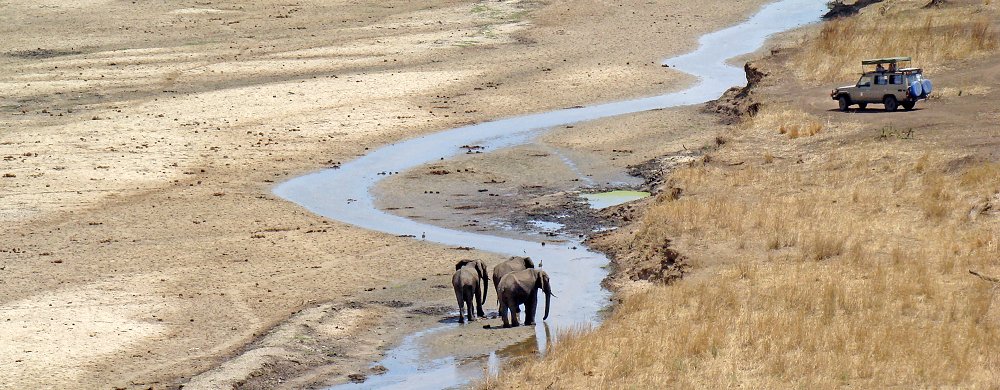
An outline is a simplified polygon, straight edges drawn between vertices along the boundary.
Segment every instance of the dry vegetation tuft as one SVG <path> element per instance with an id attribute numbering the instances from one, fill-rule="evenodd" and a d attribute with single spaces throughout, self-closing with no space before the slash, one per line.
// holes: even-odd
<path id="1" fill-rule="evenodd" d="M 996 50 L 1000 41 L 993 23 L 992 9 L 988 7 L 972 7 L 916 9 L 902 9 L 890 6 L 882 8 L 883 12 L 873 9 L 851 18 L 844 18 L 824 23 L 817 38 L 807 41 L 802 52 L 793 59 L 800 77 L 817 81 L 841 81 L 856 77 L 860 69 L 860 61 L 869 58 L 896 56 L 912 56 L 915 66 L 938 70 L 944 69 L 949 61 L 974 57 L 990 53 Z"/>
<path id="2" fill-rule="evenodd" d="M 823 122 L 816 116 L 806 113 L 798 109 L 783 107 L 766 107 L 742 125 L 759 130 L 772 130 L 785 135 L 792 139 L 802 137 L 813 136 L 821 132 L 825 126 Z"/>

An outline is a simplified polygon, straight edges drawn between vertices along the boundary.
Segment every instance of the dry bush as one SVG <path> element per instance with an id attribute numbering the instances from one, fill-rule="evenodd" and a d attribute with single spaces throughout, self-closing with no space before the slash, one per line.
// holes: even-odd
<path id="1" fill-rule="evenodd" d="M 751 129 L 768 132 L 773 131 L 778 133 L 787 135 L 791 139 L 807 136 L 812 136 L 817 134 L 823 130 L 824 126 L 818 117 L 804 112 L 798 109 L 794 109 L 778 107 L 766 107 L 748 121 L 743 124 L 743 126 Z"/>
<path id="2" fill-rule="evenodd" d="M 935 90 L 932 96 L 935 99 L 947 99 L 965 96 L 984 96 L 990 93 L 992 90 L 989 86 L 979 85 L 968 85 L 970 86 L 958 87 L 945 87 Z"/>
<path id="3" fill-rule="evenodd" d="M 991 16 L 983 14 L 989 11 L 960 8 L 907 9 L 887 13 L 867 12 L 852 18 L 844 18 L 824 23 L 817 38 L 809 40 L 792 61 L 801 77 L 817 81 L 854 81 L 860 70 L 860 61 L 864 59 L 897 56 L 912 56 L 915 65 L 929 69 L 942 68 L 950 61 L 976 57 L 995 51 L 998 46 L 998 35 L 993 26 Z"/>
<path id="4" fill-rule="evenodd" d="M 976 191 L 982 195 L 991 195 L 1000 192 L 1000 185 L 998 185 L 998 178 L 1000 178 L 1000 163 L 980 163 L 968 168 L 961 173 L 959 180 L 959 184 L 965 189 Z"/>
<path id="5" fill-rule="evenodd" d="M 995 218 L 969 221 L 956 212 L 983 195 L 1000 192 L 1000 164 L 974 163 L 963 169 L 947 169 L 948 158 L 906 149 L 906 145 L 867 141 L 826 155 L 822 164 L 776 164 L 735 168 L 696 166 L 677 171 L 672 177 L 676 186 L 686 189 L 684 198 L 655 203 L 635 231 L 633 247 L 672 239 L 715 255 L 729 253 L 727 260 L 702 261 L 701 278 L 689 278 L 627 297 L 600 329 L 584 334 L 577 331 L 554 347 L 546 359 L 502 373 L 500 381 L 491 381 L 485 388 L 507 388 L 511 381 L 528 388 L 638 388 L 695 387 L 805 388 L 847 386 L 866 388 L 905 387 L 986 387 L 1000 382 L 1000 287 L 968 274 L 969 269 L 1000 276 L 1000 222 Z M 925 199 L 943 207 L 944 212 L 928 211 Z M 733 242 L 747 243 L 737 251 L 731 250 Z M 903 175 L 910 184 L 893 185 Z"/>

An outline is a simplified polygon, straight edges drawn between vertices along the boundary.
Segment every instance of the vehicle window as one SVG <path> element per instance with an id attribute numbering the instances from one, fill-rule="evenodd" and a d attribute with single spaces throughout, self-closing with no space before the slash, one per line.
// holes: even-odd
<path id="1" fill-rule="evenodd" d="M 903 79 L 902 75 L 890 75 L 889 80 L 890 84 L 898 85 L 899 84 L 903 84 Z"/>
<path id="2" fill-rule="evenodd" d="M 870 86 L 872 80 L 870 76 L 862 76 L 859 80 L 857 84 L 857 86 L 861 87 L 864 86 Z"/>
<path id="3" fill-rule="evenodd" d="M 879 85 L 885 85 L 887 84 L 887 80 L 885 76 L 881 75 L 876 75 L 875 78 L 875 83 Z"/>

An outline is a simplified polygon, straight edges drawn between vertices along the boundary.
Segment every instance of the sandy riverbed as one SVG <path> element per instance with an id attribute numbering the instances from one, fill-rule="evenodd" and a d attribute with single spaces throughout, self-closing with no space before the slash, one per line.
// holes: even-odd
<path id="1" fill-rule="evenodd" d="M 662 92 L 691 81 L 656 62 L 690 48 L 699 34 L 739 21 L 764 1 L 652 2 L 389 2 L 209 3 L 16 2 L 0 5 L 4 39 L 0 52 L 0 110 L 7 119 L 0 124 L 0 217 L 5 227 L 0 235 L 0 383 L 13 387 L 172 387 L 208 370 L 191 385 L 276 384 L 279 378 L 294 386 L 356 373 L 402 333 L 442 319 L 440 305 L 451 305 L 445 276 L 457 257 L 497 258 L 365 231 L 327 221 L 269 194 L 275 182 L 351 159 L 373 147 L 423 133 L 515 114 Z M 556 131 L 545 138 L 554 147 L 627 149 L 631 141 L 581 136 L 580 144 Z"/>

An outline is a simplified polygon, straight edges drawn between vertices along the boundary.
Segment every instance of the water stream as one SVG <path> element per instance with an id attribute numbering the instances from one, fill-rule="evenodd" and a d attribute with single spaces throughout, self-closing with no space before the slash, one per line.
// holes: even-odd
<path id="1" fill-rule="evenodd" d="M 536 341 L 541 352 L 550 340 L 551 330 L 573 326 L 595 326 L 599 321 L 599 311 L 606 306 L 609 295 L 600 285 L 606 274 L 607 257 L 591 251 L 569 238 L 561 244 L 541 245 L 537 242 L 443 228 L 388 213 L 375 207 L 371 189 L 383 177 L 379 172 L 402 172 L 424 164 L 465 153 L 461 145 L 485 145 L 491 150 L 530 143 L 539 133 L 553 127 L 642 111 L 702 103 L 718 97 L 728 88 L 746 84 L 744 69 L 726 64 L 728 59 L 755 51 L 763 45 L 768 36 L 819 20 L 825 9 L 826 0 L 782 0 L 767 5 L 746 21 L 734 26 L 703 36 L 696 51 L 665 60 L 664 64 L 698 77 L 699 81 L 688 89 L 662 95 L 583 107 L 557 110 L 471 125 L 426 135 L 383 147 L 334 169 L 328 169 L 295 178 L 276 186 L 274 193 L 319 215 L 363 228 L 395 235 L 411 235 L 448 246 L 464 246 L 506 255 L 527 255 L 544 261 L 544 270 L 550 274 L 555 297 L 549 320 L 536 326 Z M 437 389 L 461 386 L 478 377 L 489 367 L 496 367 L 497 353 L 479 359 L 465 360 L 446 358 L 429 361 L 422 357 L 420 340 L 455 324 L 446 324 L 409 335 L 380 362 L 388 371 L 360 384 L 345 384 L 336 388 L 376 388 Z"/>

